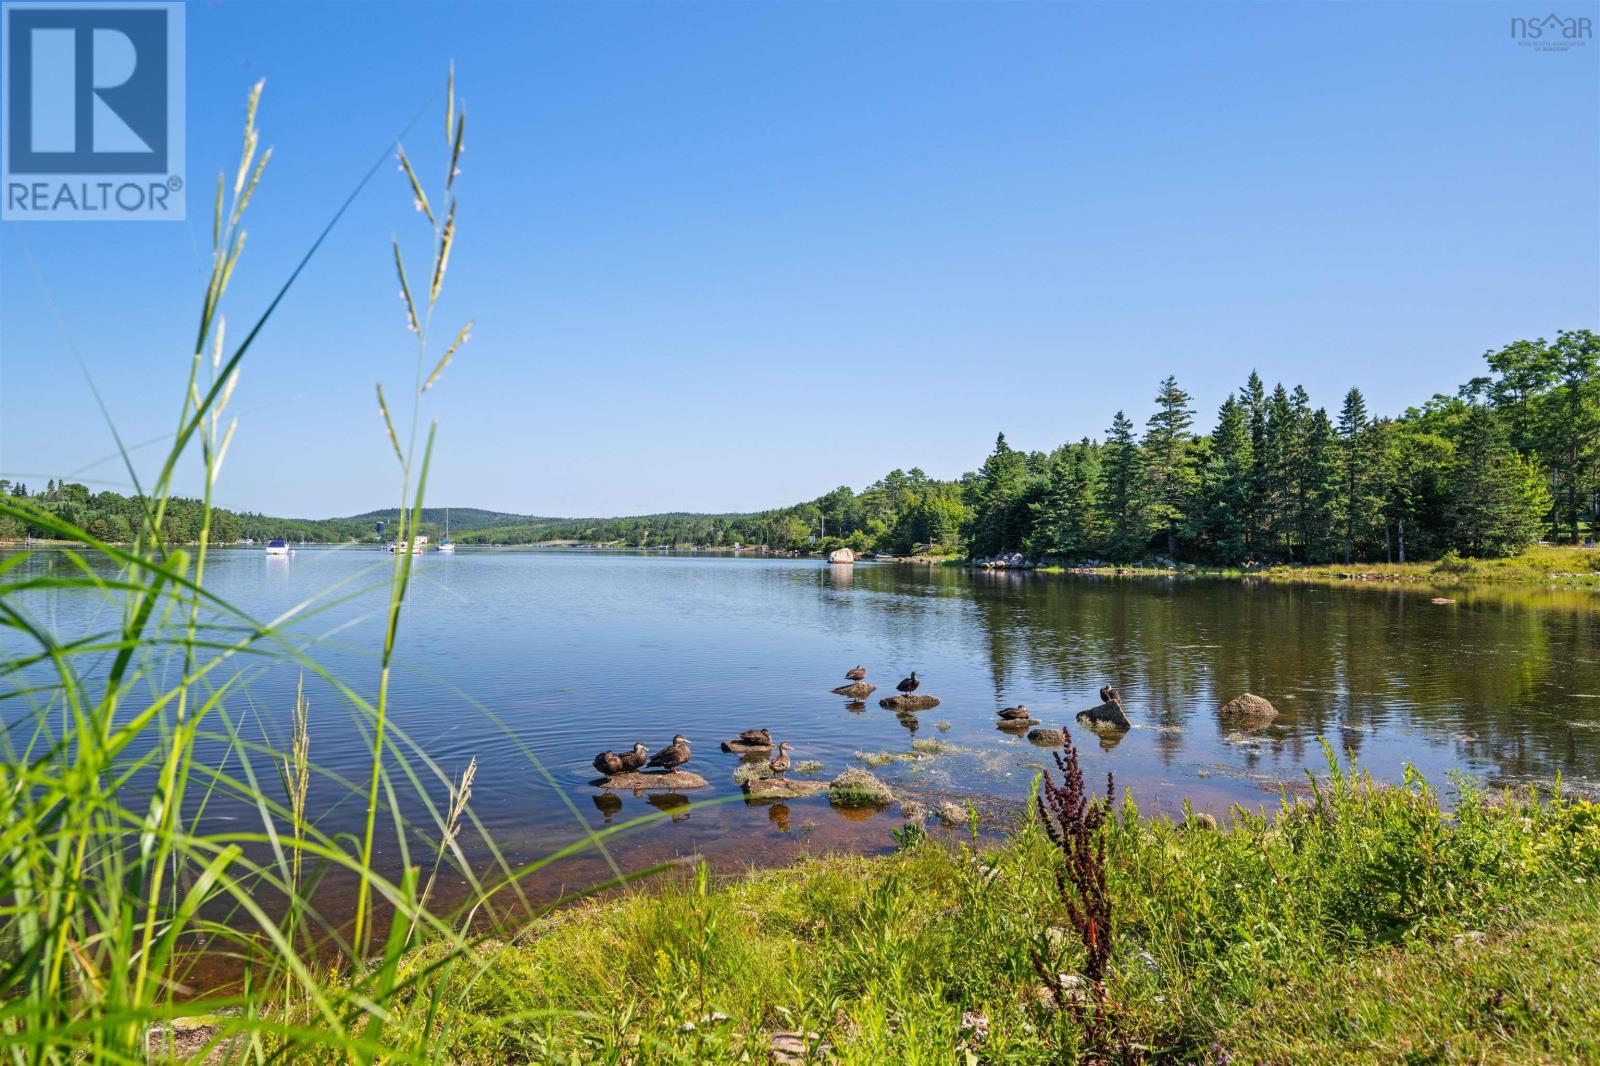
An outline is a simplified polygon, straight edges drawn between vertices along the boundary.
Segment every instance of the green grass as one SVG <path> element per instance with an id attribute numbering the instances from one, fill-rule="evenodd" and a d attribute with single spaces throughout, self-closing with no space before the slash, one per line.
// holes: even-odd
<path id="1" fill-rule="evenodd" d="M 1400 563 L 1281 564 L 1259 568 L 1211 567 L 1184 564 L 1175 570 L 1135 564 L 1077 570 L 1062 566 L 1039 567 L 1038 573 L 1090 573 L 1101 576 L 1169 576 L 1174 575 L 1235 578 L 1281 582 L 1343 584 L 1356 582 L 1382 584 L 1416 584 L 1441 587 L 1466 584 L 1499 584 L 1600 589 L 1600 549 L 1541 544 L 1531 546 L 1518 556 L 1502 559 L 1465 559 L 1453 556 L 1440 560 Z"/>
<path id="2" fill-rule="evenodd" d="M 1114 901 L 1114 952 L 1107 1001 L 1114 1041 L 1103 1057 L 1126 1062 L 1600 1062 L 1600 806 L 1543 797 L 1465 794 L 1452 814 L 1419 778 L 1393 789 L 1338 773 L 1316 796 L 1266 817 L 1239 812 L 1226 830 L 1188 829 L 1126 809 L 1107 827 L 1109 882 Z M 814 1032 L 840 1063 L 1053 1062 L 1091 1057 L 1079 1019 L 1044 1002 L 1030 952 L 1039 951 L 1068 973 L 1082 960 L 1051 876 L 1056 852 L 1031 821 L 998 846 L 982 849 L 969 839 L 905 834 L 909 846 L 883 858 L 826 857 L 713 884 L 703 870 L 644 890 L 555 913 L 512 940 L 489 940 L 474 948 L 473 984 L 445 1025 L 450 1060 L 461 1063 L 574 1062 L 725 1063 L 763 1061 L 774 1032 Z M 962 1018 L 987 1026 L 981 1049 Z M 433 957 L 423 950 L 404 964 L 421 968 Z"/>

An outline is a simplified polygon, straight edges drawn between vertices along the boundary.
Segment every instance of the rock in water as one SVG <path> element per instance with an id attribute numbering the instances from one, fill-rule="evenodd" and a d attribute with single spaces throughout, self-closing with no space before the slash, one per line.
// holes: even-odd
<path id="1" fill-rule="evenodd" d="M 904 694 L 880 699 L 880 707 L 899 712 L 928 710 L 939 705 L 940 701 L 938 697 L 924 694 Z"/>
<path id="2" fill-rule="evenodd" d="M 839 548 L 829 553 L 827 561 L 831 564 L 852 564 L 856 561 L 855 556 L 852 550 L 848 548 Z"/>
<path id="3" fill-rule="evenodd" d="M 844 771 L 829 784 L 829 797 L 831 802 L 842 807 L 883 807 L 894 801 L 894 795 L 887 785 L 866 770 L 853 767 Z"/>
<path id="4" fill-rule="evenodd" d="M 1081 712 L 1075 718 L 1080 724 L 1097 729 L 1108 729 L 1127 730 L 1131 729 L 1131 724 L 1118 701 L 1113 698 L 1097 706 Z"/>
<path id="5" fill-rule="evenodd" d="M 785 799 L 802 797 L 829 790 L 830 786 L 827 782 L 798 780 L 778 777 L 769 778 L 749 778 L 741 784 L 747 797 L 754 799 Z"/>
<path id="6" fill-rule="evenodd" d="M 614 775 L 596 782 L 602 787 L 610 789 L 645 790 L 669 790 L 690 789 L 707 787 L 709 782 L 698 774 L 686 771 L 679 771 L 675 773 L 659 772 L 630 772 Z"/>
<path id="7" fill-rule="evenodd" d="M 1268 700 L 1250 693 L 1245 693 L 1224 704 L 1219 710 L 1219 715 L 1226 719 L 1243 720 L 1258 723 L 1264 723 L 1277 717 L 1279 712 Z"/>
<path id="8" fill-rule="evenodd" d="M 721 742 L 721 751 L 739 754 L 758 753 L 764 753 L 772 751 L 773 746 L 769 744 L 751 744 L 736 739 Z"/>
<path id="9" fill-rule="evenodd" d="M 1061 746 L 1065 740 L 1065 734 L 1062 729 L 1046 728 L 1034 728 L 1028 732 L 1027 739 L 1036 744 L 1057 747 Z"/>
<path id="10" fill-rule="evenodd" d="M 864 699 L 877 689 L 877 687 L 862 680 L 849 685 L 837 687 L 830 690 L 833 694 L 854 699 Z"/>

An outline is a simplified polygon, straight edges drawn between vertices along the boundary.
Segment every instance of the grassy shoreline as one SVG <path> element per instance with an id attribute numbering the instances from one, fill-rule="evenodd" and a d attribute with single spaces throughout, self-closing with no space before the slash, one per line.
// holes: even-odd
<path id="1" fill-rule="evenodd" d="M 1147 564 L 1083 567 L 1064 565 L 1038 567 L 1038 573 L 1111 576 L 1207 577 L 1283 583 L 1413 585 L 1442 587 L 1487 584 L 1600 589 L 1600 550 L 1573 546 L 1537 545 L 1517 557 L 1501 559 L 1452 559 L 1399 563 L 1280 564 L 1257 568 L 1220 568 L 1185 564 L 1175 567 L 1158 567 Z"/>
<path id="2" fill-rule="evenodd" d="M 560 1062 L 711 1064 L 745 1062 L 923 1063 L 1172 1062 L 1600 1062 L 1600 805 L 1531 793 L 1480 793 L 1464 783 L 1452 809 L 1417 776 L 1391 788 L 1335 768 L 1331 781 L 1268 818 L 1236 809 L 1228 827 L 1145 818 L 1126 799 L 1103 829 L 1113 931 L 1100 1037 L 1089 1037 L 1085 1011 L 1055 1003 L 1042 982 L 1035 955 L 1052 971 L 1078 973 L 1086 958 L 1052 874 L 1060 855 L 1033 817 L 997 847 L 983 848 L 961 831 L 904 834 L 900 851 L 876 858 L 833 856 L 717 880 L 700 871 L 550 914 L 518 934 L 475 944 L 463 955 L 425 946 L 402 959 L 394 1022 L 410 1028 L 426 1013 L 443 1060 L 461 1064 Z M 813 1057 L 776 1055 L 804 1044 Z"/>

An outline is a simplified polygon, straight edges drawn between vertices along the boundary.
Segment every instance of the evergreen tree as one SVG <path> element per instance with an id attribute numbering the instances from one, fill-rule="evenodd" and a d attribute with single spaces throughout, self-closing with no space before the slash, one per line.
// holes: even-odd
<path id="1" fill-rule="evenodd" d="M 1307 420 L 1304 441 L 1304 459 L 1300 480 L 1300 525 L 1303 561 L 1310 563 L 1331 562 L 1336 552 L 1341 481 L 1340 475 L 1338 434 L 1325 408 L 1318 408 Z"/>
<path id="2" fill-rule="evenodd" d="M 1037 499 L 1031 504 L 1032 522 L 1027 550 L 1034 558 L 1046 554 L 1082 558 L 1091 552 L 1097 536 L 1095 520 L 1100 487 L 1099 455 L 1096 446 L 1086 439 L 1078 444 L 1065 446 L 1052 455 L 1047 479 Z"/>
<path id="3" fill-rule="evenodd" d="M 1027 485 L 1027 465 L 1025 457 L 1010 447 L 1002 431 L 997 437 L 994 449 L 979 472 L 975 490 L 971 544 L 974 554 L 991 555 L 1020 549 L 1026 530 L 1027 502 L 1024 498 Z"/>
<path id="4" fill-rule="evenodd" d="M 1367 408 L 1359 388 L 1351 388 L 1345 398 L 1337 427 L 1341 443 L 1342 507 L 1344 546 L 1344 562 L 1351 562 L 1358 542 L 1371 525 L 1370 496 L 1374 466 Z"/>
<path id="5" fill-rule="evenodd" d="M 1449 501 L 1450 546 L 1468 557 L 1497 557 L 1513 555 L 1527 547 L 1537 536 L 1551 499 L 1539 472 L 1510 446 L 1503 428 L 1492 412 L 1478 406 L 1468 416 L 1457 443 Z"/>
<path id="6" fill-rule="evenodd" d="M 1258 457 L 1260 496 L 1258 502 L 1265 540 L 1262 546 L 1283 557 L 1293 560 L 1292 546 L 1296 520 L 1295 493 L 1295 464 L 1298 445 L 1294 410 L 1288 393 L 1281 383 L 1276 385 L 1267 403 L 1265 432 L 1263 440 L 1264 454 Z"/>
<path id="7" fill-rule="evenodd" d="M 1122 411 L 1118 411 L 1109 430 L 1104 448 L 1104 483 L 1101 508 L 1105 532 L 1104 543 L 1107 554 L 1116 561 L 1131 561 L 1142 557 L 1148 545 L 1148 527 L 1145 515 L 1144 459 L 1134 434 L 1134 426 Z"/>
<path id="8" fill-rule="evenodd" d="M 1178 551 L 1178 537 L 1193 508 L 1197 481 L 1193 440 L 1189 430 L 1194 421 L 1189 395 L 1178 387 L 1175 377 L 1169 375 L 1161 384 L 1156 398 L 1157 412 L 1148 420 L 1145 440 L 1147 520 L 1153 528 L 1165 530 L 1167 555 L 1176 558 Z"/>
<path id="9" fill-rule="evenodd" d="M 1254 469 L 1247 407 L 1243 401 L 1230 395 L 1219 408 L 1216 425 L 1211 435 L 1209 453 L 1203 473 L 1202 502 L 1196 522 L 1191 527 L 1190 536 L 1213 561 L 1226 565 L 1235 565 L 1247 559 L 1250 549 L 1251 483 Z"/>
<path id="10" fill-rule="evenodd" d="M 1267 538 L 1265 529 L 1266 517 L 1263 512 L 1262 501 L 1266 498 L 1269 479 L 1267 472 L 1268 451 L 1266 442 L 1267 402 L 1263 381 L 1253 369 L 1241 393 L 1241 400 L 1245 411 L 1250 437 L 1251 470 L 1246 518 L 1247 553 L 1253 556 L 1262 550 Z"/>

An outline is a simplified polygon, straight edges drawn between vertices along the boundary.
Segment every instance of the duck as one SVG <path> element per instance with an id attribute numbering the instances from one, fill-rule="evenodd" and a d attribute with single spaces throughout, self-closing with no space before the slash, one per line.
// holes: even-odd
<path id="1" fill-rule="evenodd" d="M 1098 692 L 1102 703 L 1121 703 L 1121 696 L 1119 691 L 1114 687 L 1110 685 L 1103 685 Z"/>
<path id="2" fill-rule="evenodd" d="M 999 718 L 1005 721 L 1017 721 L 1031 718 L 1027 706 L 1020 704 L 1013 707 L 1002 708 L 998 713 Z"/>
<path id="3" fill-rule="evenodd" d="M 920 681 L 915 671 L 912 671 L 910 676 L 900 681 L 896 687 L 900 693 L 909 695 L 915 691 L 920 685 Z"/>
<path id="4" fill-rule="evenodd" d="M 672 744 L 658 751 L 649 758 L 647 765 L 653 767 L 662 767 L 670 773 L 677 773 L 679 767 L 687 763 L 691 757 L 691 749 L 688 741 L 683 735 L 674 735 Z"/>
<path id="5" fill-rule="evenodd" d="M 786 742 L 778 744 L 778 755 L 768 763 L 768 768 L 773 776 L 781 776 L 789 770 L 792 764 L 790 755 L 791 745 Z"/>
<path id="6" fill-rule="evenodd" d="M 623 754 L 619 757 L 623 772 L 634 772 L 645 766 L 649 756 L 648 748 L 641 742 L 636 741 L 631 751 Z"/>
<path id="7" fill-rule="evenodd" d="M 739 743 L 752 746 L 763 746 L 770 747 L 772 743 L 769 730 L 765 728 L 751 729 L 741 732 L 736 738 Z"/>
<path id="8" fill-rule="evenodd" d="M 609 749 L 596 755 L 592 764 L 599 773 L 608 776 L 613 776 L 623 771 L 622 759 Z"/>
<path id="9" fill-rule="evenodd" d="M 854 682 L 864 680 L 867 675 L 866 669 L 862 665 L 858 665 L 847 672 L 844 676 L 847 680 Z"/>

